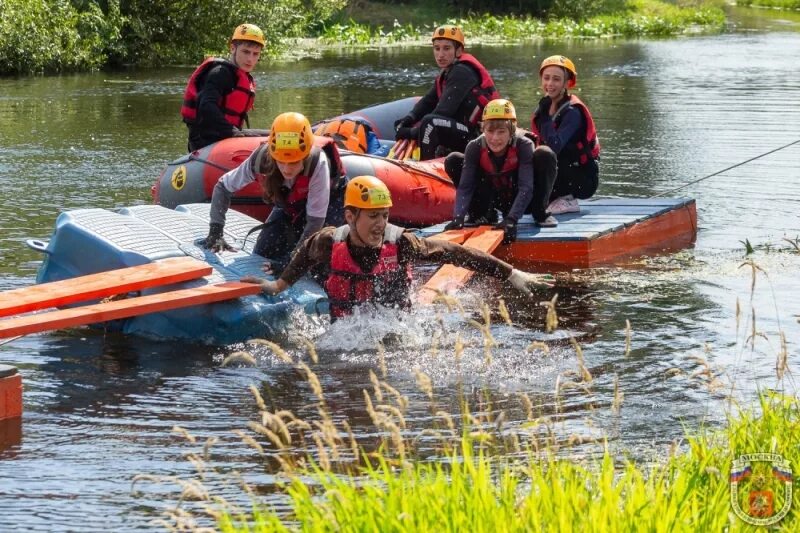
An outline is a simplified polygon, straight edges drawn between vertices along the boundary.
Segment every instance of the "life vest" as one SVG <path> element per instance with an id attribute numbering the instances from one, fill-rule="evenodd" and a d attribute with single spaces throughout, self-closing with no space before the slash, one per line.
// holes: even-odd
<path id="1" fill-rule="evenodd" d="M 503 163 L 502 168 L 497 169 L 494 162 L 485 137 L 483 135 L 479 138 L 481 146 L 479 165 L 484 174 L 489 180 L 495 193 L 501 198 L 507 200 L 512 200 L 516 195 L 518 179 L 517 179 L 519 164 L 516 139 L 507 149 Z"/>
<path id="2" fill-rule="evenodd" d="M 194 122 L 197 116 L 198 96 L 206 75 L 210 69 L 218 65 L 223 65 L 232 70 L 236 78 L 236 85 L 231 91 L 220 98 L 218 104 L 224 115 L 226 120 L 235 127 L 240 128 L 247 119 L 247 113 L 253 109 L 256 86 L 254 79 L 250 74 L 240 69 L 234 64 L 226 59 L 211 57 L 205 60 L 191 75 L 185 89 L 181 114 L 185 122 L 190 123 Z"/>
<path id="3" fill-rule="evenodd" d="M 330 185 L 331 197 L 339 190 L 345 179 L 345 170 L 339 152 L 332 138 L 320 136 L 314 136 L 314 144 L 310 153 L 305 159 L 303 168 L 296 178 L 291 188 L 286 193 L 285 198 L 276 198 L 274 203 L 290 216 L 293 223 L 297 222 L 305 213 L 311 179 L 318 165 L 321 151 L 326 154 L 330 168 Z M 266 157 L 269 151 L 267 140 L 259 145 L 253 164 L 253 172 L 263 191 L 262 197 L 265 203 L 272 204 L 266 193 L 267 189 L 266 185 L 267 177 L 265 173 L 266 168 Z"/>
<path id="4" fill-rule="evenodd" d="M 570 106 L 579 109 L 584 119 L 584 123 L 578 132 L 577 141 L 572 141 L 563 149 L 558 159 L 564 159 L 570 163 L 577 163 L 582 166 L 587 164 L 592 160 L 598 159 L 600 151 L 600 144 L 593 118 L 587 106 L 575 94 L 570 94 L 568 100 L 560 107 L 552 118 L 555 128 L 558 129 L 564 111 Z M 537 124 L 538 108 L 534 113 L 531 120 L 531 130 L 539 140 L 538 144 L 544 144 Z"/>
<path id="5" fill-rule="evenodd" d="M 384 233 L 384 241 L 379 253 L 378 261 L 369 273 L 364 273 L 351 256 L 346 240 L 350 230 L 349 226 L 341 226 L 335 230 L 329 273 L 324 287 L 328 297 L 331 315 L 337 318 L 350 314 L 355 306 L 368 302 L 372 302 L 387 306 L 411 307 L 410 296 L 411 273 L 409 265 L 404 266 L 399 263 L 397 242 L 404 229 L 387 223 Z"/>
<path id="6" fill-rule="evenodd" d="M 334 140 L 338 148 L 357 153 L 365 154 L 368 150 L 368 131 L 372 128 L 363 120 L 358 118 L 348 117 L 344 117 L 322 122 L 314 131 L 314 135 L 329 137 Z"/>
<path id="7" fill-rule="evenodd" d="M 502 97 L 495 88 L 495 84 L 491 76 L 484 66 L 472 55 L 467 53 L 462 53 L 453 64 L 462 63 L 468 65 L 478 73 L 480 80 L 480 84 L 472 88 L 468 109 L 465 109 L 465 118 L 468 124 L 474 126 L 481 120 L 483 108 L 492 100 Z M 437 77 L 435 85 L 436 86 L 437 98 L 441 98 L 446 85 L 446 74 L 451 69 L 447 69 Z"/>

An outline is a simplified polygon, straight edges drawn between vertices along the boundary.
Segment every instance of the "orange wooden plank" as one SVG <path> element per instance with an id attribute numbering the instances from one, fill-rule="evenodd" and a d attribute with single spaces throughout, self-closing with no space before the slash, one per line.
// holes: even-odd
<path id="1" fill-rule="evenodd" d="M 0 317 L 106 297 L 152 287 L 185 281 L 205 276 L 212 272 L 212 267 L 204 262 L 188 257 L 169 259 L 137 266 L 119 269 L 7 291 L 0 294 Z"/>
<path id="2" fill-rule="evenodd" d="M 430 239 L 441 240 L 461 244 L 465 242 L 478 228 L 473 227 L 471 228 L 465 228 L 458 230 L 449 230 L 429 237 Z"/>
<path id="3" fill-rule="evenodd" d="M 0 338 L 7 337 L 118 319 L 144 314 L 221 301 L 260 293 L 260 285 L 238 282 L 226 282 L 144 296 L 78 307 L 22 316 L 0 320 Z"/>
<path id="4" fill-rule="evenodd" d="M 439 292 L 451 293 L 463 286 L 472 276 L 475 272 L 450 264 L 446 264 L 437 271 L 419 291 L 417 302 L 430 304 Z M 502 230 L 492 230 L 490 226 L 480 226 L 463 245 L 483 251 L 487 253 L 492 253 L 502 241 L 504 235 Z"/>

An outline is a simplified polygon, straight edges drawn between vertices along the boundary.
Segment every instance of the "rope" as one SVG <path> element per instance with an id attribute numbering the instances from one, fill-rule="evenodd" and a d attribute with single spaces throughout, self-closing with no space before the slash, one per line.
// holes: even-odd
<path id="1" fill-rule="evenodd" d="M 674 193 L 674 192 L 707 179 L 743 165 L 781 150 L 789 147 L 800 142 L 800 138 L 790 143 L 753 157 L 744 161 L 740 162 L 721 170 L 697 179 L 684 184 L 678 187 L 652 196 L 652 198 L 660 197 L 665 195 Z"/>

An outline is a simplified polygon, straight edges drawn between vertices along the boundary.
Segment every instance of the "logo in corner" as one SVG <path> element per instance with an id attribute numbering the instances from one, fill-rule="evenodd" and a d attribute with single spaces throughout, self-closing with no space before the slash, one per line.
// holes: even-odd
<path id="1" fill-rule="evenodd" d="M 178 191 L 184 187 L 186 183 L 187 173 L 185 165 L 182 165 L 173 171 L 171 178 L 171 183 L 174 189 Z"/>
<path id="2" fill-rule="evenodd" d="M 733 461 L 730 474 L 731 506 L 735 514 L 743 521 L 749 524 L 759 526 L 768 526 L 780 522 L 788 513 L 791 507 L 793 475 L 790 463 L 779 454 L 769 453 L 754 453 L 740 456 Z"/>

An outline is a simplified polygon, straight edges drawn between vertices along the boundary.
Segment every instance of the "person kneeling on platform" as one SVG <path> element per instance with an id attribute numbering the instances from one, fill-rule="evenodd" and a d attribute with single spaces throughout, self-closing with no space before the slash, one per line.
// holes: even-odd
<path id="1" fill-rule="evenodd" d="M 546 211 L 556 175 L 556 159 L 551 149 L 545 146 L 535 148 L 529 132 L 517 128 L 516 112 L 512 103 L 505 99 L 495 99 L 486 106 L 483 113 L 483 134 L 468 144 L 464 154 L 455 152 L 447 156 L 445 167 L 457 188 L 453 220 L 445 226 L 445 230 L 463 229 L 466 215 L 473 224 L 495 224 L 495 228 L 504 230 L 504 245 L 516 240 L 517 224 L 524 212 L 531 212 L 537 225 L 541 227 L 557 227 L 557 220 Z M 497 209 L 503 214 L 503 220 L 497 223 Z"/>
<path id="2" fill-rule="evenodd" d="M 452 243 L 418 237 L 414 233 L 388 223 L 389 212 L 392 202 L 389 190 L 381 180 L 372 176 L 360 176 L 354 178 L 347 184 L 344 203 L 346 224 L 337 228 L 327 227 L 318 232 L 302 244 L 280 277 L 274 281 L 252 276 L 243 277 L 241 281 L 259 284 L 265 294 L 274 295 L 286 290 L 314 267 L 323 266 L 329 272 L 323 286 L 327 294 L 333 320 L 350 314 L 354 307 L 368 302 L 390 307 L 409 308 L 411 304 L 411 263 L 418 260 L 453 264 L 507 281 L 527 295 L 532 296 L 531 287 L 553 287 L 552 276 L 533 274 L 514 269 L 511 265 L 483 252 Z"/>
<path id="3" fill-rule="evenodd" d="M 292 251 L 307 238 L 327 224 L 338 225 L 344 222 L 342 203 L 346 179 L 338 150 L 333 140 L 327 137 L 314 137 L 308 118 L 299 113 L 289 112 L 278 115 L 273 122 L 269 138 L 235 169 L 221 176 L 212 193 L 209 233 L 204 243 L 205 247 L 215 252 L 232 249 L 223 238 L 225 217 L 234 193 L 255 181 L 262 186 L 264 203 L 274 206 L 260 232 L 253 253 L 270 258 L 276 271 L 287 264 Z"/>

